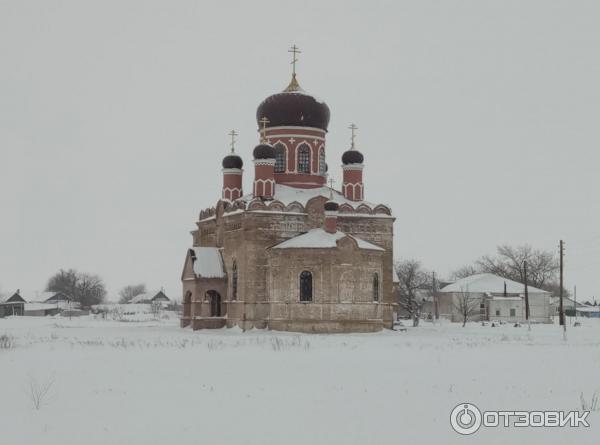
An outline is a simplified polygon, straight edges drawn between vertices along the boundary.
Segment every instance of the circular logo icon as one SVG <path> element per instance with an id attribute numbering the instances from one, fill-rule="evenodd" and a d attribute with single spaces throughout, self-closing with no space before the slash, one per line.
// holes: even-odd
<path id="1" fill-rule="evenodd" d="M 468 403 L 461 403 L 452 410 L 450 417 L 450 422 L 453 429 L 458 433 L 464 435 L 469 435 L 475 433 L 480 428 L 482 421 L 482 416 L 480 410 L 475 405 Z"/>

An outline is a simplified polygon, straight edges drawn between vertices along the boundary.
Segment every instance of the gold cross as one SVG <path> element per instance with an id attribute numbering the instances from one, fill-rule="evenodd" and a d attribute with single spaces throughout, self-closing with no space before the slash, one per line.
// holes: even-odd
<path id="1" fill-rule="evenodd" d="M 333 198 L 333 185 L 335 181 L 333 178 L 331 178 L 329 179 L 330 191 L 330 200 L 334 199 Z"/>
<path id="2" fill-rule="evenodd" d="M 359 128 L 353 123 L 347 128 L 351 129 L 351 149 L 354 149 L 355 147 L 355 130 L 357 130 Z"/>
<path id="3" fill-rule="evenodd" d="M 297 54 L 301 53 L 301 52 L 298 47 L 294 44 L 288 51 L 288 52 L 293 53 L 293 59 L 291 63 L 293 66 L 293 76 L 295 76 L 296 72 L 296 63 L 298 60 L 296 57 Z"/>
<path id="4" fill-rule="evenodd" d="M 264 116 L 258 121 L 260 122 L 262 126 L 261 135 L 261 142 L 263 142 L 263 143 L 267 141 L 266 134 L 266 128 L 267 124 L 271 121 L 266 117 Z"/>
<path id="5" fill-rule="evenodd" d="M 230 144 L 231 148 L 231 152 L 234 153 L 234 148 L 236 140 L 235 137 L 239 134 L 233 129 L 228 133 L 231 137 L 231 142 Z"/>

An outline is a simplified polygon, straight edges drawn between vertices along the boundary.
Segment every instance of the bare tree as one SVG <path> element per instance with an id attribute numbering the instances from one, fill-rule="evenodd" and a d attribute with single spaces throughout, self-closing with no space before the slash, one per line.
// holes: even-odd
<path id="1" fill-rule="evenodd" d="M 431 282 L 431 278 L 428 272 L 423 269 L 419 261 L 412 259 L 400 261 L 395 264 L 395 268 L 399 279 L 399 305 L 408 315 L 413 321 L 413 326 L 418 326 L 424 302 L 424 297 L 431 294 L 430 286 Z"/>
<path id="2" fill-rule="evenodd" d="M 454 306 L 455 310 L 459 313 L 462 319 L 463 324 L 461 325 L 464 327 L 471 316 L 479 312 L 480 299 L 475 297 L 467 291 L 461 290 L 455 297 L 454 302 Z"/>
<path id="3" fill-rule="evenodd" d="M 552 252 L 533 248 L 529 245 L 523 245 L 515 247 L 507 245 L 501 245 L 497 247 L 497 256 L 484 256 L 476 261 L 475 267 L 481 272 L 492 273 L 522 283 L 524 282 L 524 262 L 527 261 L 528 265 L 528 282 L 533 286 L 541 288 L 555 280 L 559 267 L 557 256 Z"/>
<path id="4" fill-rule="evenodd" d="M 56 274 L 50 278 L 46 287 L 46 291 L 63 292 L 75 301 L 79 302 L 84 307 L 88 307 L 92 305 L 102 303 L 106 295 L 106 291 L 105 286 L 100 276 L 79 272 L 73 269 L 61 270 Z"/>
<path id="5" fill-rule="evenodd" d="M 466 265 L 456 270 L 450 274 L 450 279 L 453 280 L 457 280 L 471 276 L 480 273 L 480 270 L 474 265 Z"/>
<path id="6" fill-rule="evenodd" d="M 146 293 L 146 285 L 142 283 L 134 285 L 128 285 L 122 288 L 119 292 L 120 298 L 118 302 L 122 304 L 127 303 L 137 296 Z"/>

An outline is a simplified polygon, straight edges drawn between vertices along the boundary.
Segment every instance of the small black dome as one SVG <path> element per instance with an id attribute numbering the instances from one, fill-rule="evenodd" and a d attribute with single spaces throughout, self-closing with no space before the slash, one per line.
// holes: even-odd
<path id="1" fill-rule="evenodd" d="M 345 165 L 350 164 L 362 164 L 364 159 L 364 156 L 357 150 L 347 150 L 347 151 L 343 153 L 342 159 L 342 163 Z"/>
<path id="2" fill-rule="evenodd" d="M 339 207 L 339 206 L 336 202 L 332 201 L 327 201 L 324 205 L 325 212 L 326 211 L 337 211 Z"/>
<path id="3" fill-rule="evenodd" d="M 222 167 L 225 169 L 241 169 L 243 166 L 243 160 L 238 155 L 234 154 L 231 154 L 225 157 L 224 156 L 222 163 Z"/>
<path id="4" fill-rule="evenodd" d="M 330 118 L 330 111 L 328 106 L 311 95 L 303 91 L 297 83 L 295 77 L 285 91 L 269 96 L 259 105 L 256 115 L 257 121 L 261 127 L 260 120 L 266 117 L 269 121 L 267 127 L 288 126 L 314 127 L 327 131 Z"/>
<path id="5" fill-rule="evenodd" d="M 257 145 L 254 150 L 253 153 L 254 159 L 273 159 L 275 158 L 275 154 L 273 146 L 270 145 L 265 143 L 260 143 L 262 144 Z"/>

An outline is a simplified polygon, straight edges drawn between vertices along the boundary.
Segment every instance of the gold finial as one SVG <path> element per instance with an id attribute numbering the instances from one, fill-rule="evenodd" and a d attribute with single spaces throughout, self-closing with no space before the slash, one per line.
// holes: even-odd
<path id="1" fill-rule="evenodd" d="M 330 200 L 333 200 L 333 185 L 335 181 L 333 178 L 331 178 L 329 179 L 330 191 Z"/>
<path id="2" fill-rule="evenodd" d="M 351 146 L 350 150 L 355 149 L 355 130 L 357 130 L 359 128 L 353 123 L 348 127 L 351 131 Z"/>
<path id="3" fill-rule="evenodd" d="M 262 126 L 261 133 L 261 143 L 265 143 L 267 142 L 266 133 L 266 127 L 269 122 L 270 122 L 268 118 L 267 117 L 263 117 L 258 121 L 260 122 Z"/>
<path id="4" fill-rule="evenodd" d="M 234 153 L 234 150 L 236 139 L 235 139 L 238 134 L 233 128 L 228 134 L 230 135 L 231 139 L 230 145 L 231 147 L 231 153 Z"/>
<path id="5" fill-rule="evenodd" d="M 291 63 L 293 68 L 291 81 L 287 88 L 283 91 L 286 92 L 303 91 L 297 81 L 296 76 L 296 64 L 298 61 L 297 54 L 300 54 L 301 52 L 295 44 L 287 51 L 293 54 Z"/>

